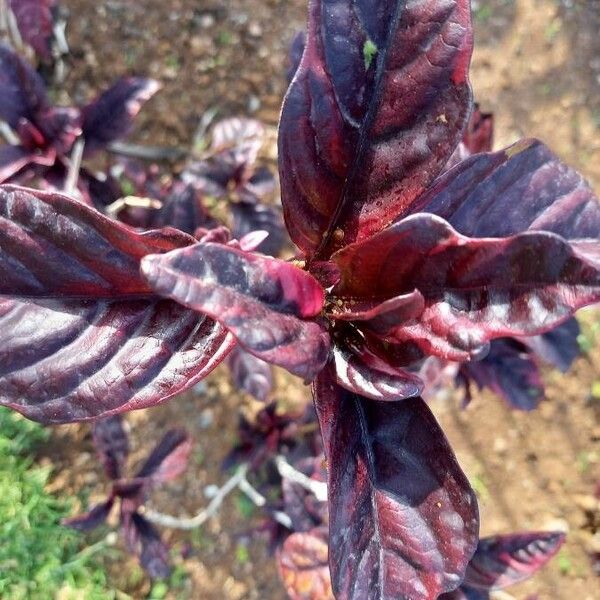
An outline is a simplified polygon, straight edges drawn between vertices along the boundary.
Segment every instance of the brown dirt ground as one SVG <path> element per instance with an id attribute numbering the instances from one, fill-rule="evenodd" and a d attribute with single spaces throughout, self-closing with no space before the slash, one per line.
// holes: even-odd
<path id="1" fill-rule="evenodd" d="M 86 99 L 119 75 L 134 73 L 159 78 L 164 88 L 140 114 L 135 140 L 146 144 L 189 145 L 201 114 L 210 107 L 218 107 L 221 115 L 253 114 L 275 128 L 285 84 L 284 73 L 288 43 L 305 22 L 304 0 L 106 0 L 61 0 L 71 13 L 67 32 L 72 51 L 65 88 L 73 101 Z M 521 529 L 569 528 L 568 542 L 558 558 L 531 582 L 509 590 L 510 597 L 522 599 L 535 592 L 541 600 L 592 600 L 600 598 L 598 580 L 591 567 L 589 553 L 600 516 L 586 505 L 600 477 L 600 401 L 590 391 L 600 377 L 600 348 L 596 345 L 589 356 L 579 359 L 569 376 L 547 372 L 548 400 L 533 415 L 511 411 L 492 395 L 481 394 L 462 412 L 454 395 L 435 401 L 432 405 L 480 497 L 483 534 Z M 498 147 L 527 135 L 542 138 L 564 159 L 581 170 L 600 192 L 600 3 L 596 0 L 478 0 L 475 6 L 476 48 L 471 76 L 477 100 L 496 115 Z M 218 467 L 235 436 L 236 412 L 249 401 L 233 390 L 222 367 L 207 381 L 204 393 L 188 394 L 159 407 L 129 415 L 134 445 L 133 463 L 147 452 L 146 440 L 155 440 L 170 426 L 184 424 L 193 434 L 197 445 L 188 474 L 152 499 L 153 506 L 174 514 L 192 513 L 207 502 L 203 494 L 204 486 L 224 481 Z M 263 543 L 254 540 L 241 551 L 249 525 L 233 497 L 205 528 L 192 534 L 166 533 L 174 548 L 175 560 L 189 575 L 168 597 L 210 600 L 281 600 L 285 597 Z M 60 493 L 83 489 L 93 499 L 103 491 L 101 473 L 92 451 L 88 426 L 57 427 L 52 442 L 44 452 L 58 470 L 52 488 Z M 112 586 L 134 598 L 144 598 L 151 586 L 131 560 L 118 559 L 107 564 Z M 280 398 L 307 398 L 309 390 L 281 375 Z M 586 314 L 587 330 L 592 332 L 597 313 Z M 191 556 L 183 559 L 180 551 L 191 543 Z"/>

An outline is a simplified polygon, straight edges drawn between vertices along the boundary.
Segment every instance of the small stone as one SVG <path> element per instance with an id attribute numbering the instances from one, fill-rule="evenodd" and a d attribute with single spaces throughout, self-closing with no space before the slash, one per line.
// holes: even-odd
<path id="1" fill-rule="evenodd" d="M 260 38 L 262 36 L 263 32 L 261 25 L 257 22 L 255 21 L 251 21 L 248 26 L 247 30 L 249 35 L 252 37 L 256 38 Z"/>

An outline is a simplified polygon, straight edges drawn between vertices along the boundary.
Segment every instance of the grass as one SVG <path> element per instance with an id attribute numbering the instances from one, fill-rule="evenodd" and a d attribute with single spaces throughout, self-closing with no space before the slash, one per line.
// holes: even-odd
<path id="1" fill-rule="evenodd" d="M 6 409 L 0 408 L 0 540 L 0 597 L 15 600 L 46 600 L 54 598 L 65 600 L 84 598 L 88 600 L 117 600 L 128 596 L 109 589 L 104 572 L 98 561 L 101 555 L 108 553 L 108 544 L 103 540 L 82 549 L 82 538 L 76 533 L 60 525 L 61 519 L 71 514 L 71 501 L 67 498 L 60 498 L 46 491 L 46 486 L 51 474 L 51 468 L 37 465 L 33 458 L 36 448 L 48 439 L 50 433 L 39 425 L 29 421 Z"/>

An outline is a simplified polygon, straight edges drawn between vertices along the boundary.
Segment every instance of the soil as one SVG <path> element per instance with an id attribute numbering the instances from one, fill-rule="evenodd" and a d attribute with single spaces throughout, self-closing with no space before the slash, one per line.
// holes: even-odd
<path id="1" fill-rule="evenodd" d="M 133 140 L 142 143 L 189 146 L 201 115 L 209 108 L 218 108 L 220 116 L 253 115 L 271 126 L 274 139 L 280 105 L 286 87 L 285 74 L 288 45 L 295 32 L 305 26 L 305 0 L 106 0 L 61 0 L 70 13 L 68 31 L 71 50 L 62 100 L 86 100 L 121 74 L 149 75 L 162 81 L 163 89 L 142 111 Z M 594 600 L 600 598 L 598 575 L 593 572 L 591 551 L 600 551 L 597 532 L 600 516 L 592 495 L 600 479 L 600 348 L 594 343 L 590 354 L 578 360 L 568 375 L 547 371 L 547 401 L 532 415 L 512 411 L 490 394 L 479 394 L 465 411 L 454 393 L 431 404 L 480 498 L 483 534 L 523 529 L 565 528 L 570 534 L 561 555 L 532 580 L 509 590 L 502 598 L 524 599 L 535 593 L 540 600 Z M 598 192 L 600 183 L 600 1 L 591 0 L 474 0 L 476 47 L 471 74 L 475 95 L 484 110 L 495 113 L 498 147 L 525 136 L 541 137 L 566 161 L 584 173 Z M 192 514 L 207 503 L 205 487 L 226 480 L 219 466 L 235 438 L 236 412 L 251 401 L 232 389 L 226 370 L 221 367 L 206 382 L 202 391 L 189 393 L 162 406 L 128 415 L 134 448 L 132 464 L 143 458 L 150 444 L 172 425 L 186 425 L 197 443 L 187 475 L 152 497 L 152 506 L 170 514 Z M 264 543 L 247 533 L 257 520 L 244 518 L 241 503 L 233 495 L 203 529 L 192 533 L 164 532 L 174 549 L 174 560 L 188 575 L 167 597 L 209 600 L 283 600 L 285 596 Z M 82 490 L 92 500 L 102 494 L 104 484 L 86 425 L 57 427 L 44 455 L 57 467 L 52 489 L 66 493 Z M 135 598 L 146 597 L 151 584 L 124 554 L 107 565 L 111 586 Z M 282 375 L 276 397 L 308 399 L 308 389 Z M 593 340 L 598 312 L 584 314 L 588 339 Z"/>

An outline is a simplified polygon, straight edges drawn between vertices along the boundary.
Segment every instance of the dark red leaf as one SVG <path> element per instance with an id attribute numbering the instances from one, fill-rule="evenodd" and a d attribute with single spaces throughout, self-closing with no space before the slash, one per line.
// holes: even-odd
<path id="1" fill-rule="evenodd" d="M 230 330 L 245 349 L 265 361 L 282 366 L 297 375 L 309 380 L 323 367 L 329 353 L 329 338 L 322 326 L 316 322 L 303 320 L 318 315 L 324 303 L 324 291 L 311 275 L 289 263 L 215 243 L 199 243 L 193 246 L 164 255 L 148 256 L 142 262 L 142 272 L 158 294 L 171 298 L 184 305 L 209 315 Z"/>
<path id="2" fill-rule="evenodd" d="M 499 152 L 473 156 L 446 173 L 412 206 L 412 212 L 431 212 L 445 219 L 463 235 L 474 237 L 505 237 L 528 230 L 541 230 L 556 233 L 567 239 L 600 238 L 600 204 L 593 191 L 581 175 L 561 162 L 545 145 L 535 140 L 523 140 Z"/>
<path id="3" fill-rule="evenodd" d="M 527 579 L 541 568 L 557 553 L 565 539 L 565 534 L 561 532 L 530 532 L 524 533 L 501 535 L 482 539 L 467 569 L 464 582 L 467 586 L 487 590 L 498 590 Z"/>
<path id="4" fill-rule="evenodd" d="M 295 600 L 334 600 L 328 566 L 328 555 L 327 530 L 323 528 L 317 528 L 308 532 L 294 533 L 287 538 L 277 553 L 277 561 L 279 573 L 290 599 Z"/>
<path id="5" fill-rule="evenodd" d="M 468 380 L 473 380 L 480 389 L 487 387 L 502 398 L 511 406 L 518 409 L 528 411 L 535 409 L 544 396 L 544 388 L 538 367 L 532 359 L 525 346 L 516 340 L 508 339 L 499 339 L 492 342 L 487 356 L 481 360 L 464 363 L 460 368 L 460 375 Z"/>
<path id="6" fill-rule="evenodd" d="M 56 5 L 56 0 L 9 0 L 11 10 L 13 11 L 20 35 L 36 52 L 41 57 L 49 61 L 52 57 L 52 50 L 51 46 L 53 35 L 53 17 L 52 10 Z"/>
<path id="7" fill-rule="evenodd" d="M 350 391 L 374 400 L 400 400 L 419 395 L 423 387 L 421 380 L 417 376 L 402 369 L 392 367 L 385 361 L 373 354 L 361 341 L 357 340 L 354 344 L 338 342 L 333 348 L 333 362 L 337 383 Z"/>
<path id="8" fill-rule="evenodd" d="M 152 524 L 138 513 L 132 513 L 132 523 L 135 528 L 140 547 L 138 550 L 140 558 L 141 565 L 151 578 L 165 578 L 169 576 L 171 572 L 171 568 L 169 562 L 169 551 L 167 546 L 161 539 L 159 534 Z"/>
<path id="9" fill-rule="evenodd" d="M 26 61 L 19 56 L 6 45 L 0 43 L 0 120 L 6 121 L 13 130 L 17 131 L 20 119 L 26 119 L 31 122 L 36 122 L 36 115 L 48 107 L 48 100 L 44 83 L 41 78 Z"/>
<path id="10" fill-rule="evenodd" d="M 399 0 L 375 3 L 343 1 L 311 0 L 307 44 L 299 67 L 285 99 L 279 130 L 280 177 L 285 220 L 292 239 L 307 255 L 325 258 L 342 245 L 368 237 L 408 210 L 413 201 L 445 166 L 461 138 L 471 107 L 471 93 L 467 77 L 472 45 L 469 1 L 465 0 L 420 0 L 409 3 Z"/>
<path id="11" fill-rule="evenodd" d="M 133 121 L 145 102 L 149 100 L 158 90 L 160 86 L 156 80 L 130 77 L 121 79 L 82 110 L 83 119 L 82 124 L 82 130 L 85 141 L 86 154 L 103 148 L 110 143 L 127 135 L 133 126 Z"/>
<path id="12" fill-rule="evenodd" d="M 231 336 L 211 319 L 156 297 L 139 274 L 140 259 L 146 254 L 166 251 L 195 241 L 190 236 L 173 230 L 153 231 L 141 234 L 102 215 L 86 205 L 58 194 L 35 192 L 12 186 L 0 188 L 0 329 L 3 341 L 0 351 L 0 403 L 18 410 L 30 418 L 48 423 L 83 420 L 156 404 L 189 387 L 209 373 L 225 356 L 233 343 Z"/>
<path id="13" fill-rule="evenodd" d="M 481 238 L 468 238 L 458 233 L 445 221 L 434 215 L 417 214 L 396 223 L 365 242 L 354 244 L 338 252 L 334 257 L 342 275 L 340 281 L 333 289 L 334 296 L 385 299 L 417 289 L 425 298 L 426 307 L 419 318 L 395 329 L 389 337 L 394 342 L 413 342 L 426 353 L 461 361 L 480 350 L 488 340 L 498 337 L 535 335 L 549 330 L 570 317 L 575 310 L 600 299 L 600 266 L 593 250 L 599 245 L 592 241 L 583 245 L 571 243 L 558 235 L 543 231 L 530 231 L 503 239 Z"/>
<path id="14" fill-rule="evenodd" d="M 114 504 L 114 500 L 111 496 L 106 502 L 94 505 L 88 512 L 62 521 L 62 524 L 73 529 L 80 531 L 89 531 L 103 524 L 106 520 Z"/>
<path id="15" fill-rule="evenodd" d="M 580 333 L 580 328 L 576 318 L 571 318 L 558 327 L 544 334 L 521 339 L 520 341 L 524 344 L 540 358 L 546 362 L 565 372 L 569 369 L 575 359 L 580 353 L 580 349 L 578 341 L 578 337 Z"/>
<path id="16" fill-rule="evenodd" d="M 229 355 L 227 359 L 227 363 L 230 369 L 234 383 L 236 387 L 250 394 L 260 401 L 266 401 L 271 393 L 273 384 L 271 369 L 269 364 L 253 355 L 236 347 Z"/>
<path id="17" fill-rule="evenodd" d="M 129 451 L 128 437 L 123 425 L 123 420 L 120 414 L 94 421 L 92 430 L 94 445 L 108 478 L 114 480 L 119 479 L 122 475 L 123 470 Z"/>
<path id="18" fill-rule="evenodd" d="M 356 321 L 373 332 L 385 336 L 391 332 L 400 325 L 421 315 L 425 307 L 425 302 L 423 296 L 417 289 L 410 293 L 397 296 L 384 301 L 363 301 L 352 299 L 347 303 L 341 298 L 338 303 L 334 302 L 331 307 L 331 317 L 337 320 Z"/>
<path id="19" fill-rule="evenodd" d="M 184 472 L 187 466 L 192 447 L 192 442 L 185 430 L 181 429 L 172 429 L 167 432 L 155 448 L 139 471 L 136 477 L 141 478 L 151 478 L 154 484 L 170 481 L 176 478 Z"/>
<path id="20" fill-rule="evenodd" d="M 395 600 L 402 598 L 413 600 L 428 600 L 457 587 L 476 548 L 478 537 L 478 514 L 476 497 L 460 468 L 445 437 L 425 403 L 419 398 L 396 402 L 376 402 L 346 391 L 335 384 L 328 372 L 324 371 L 316 381 L 314 393 L 328 461 L 330 524 L 330 565 L 334 590 L 339 600 Z"/>

